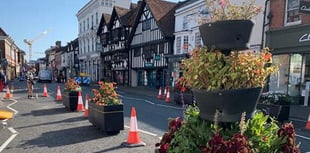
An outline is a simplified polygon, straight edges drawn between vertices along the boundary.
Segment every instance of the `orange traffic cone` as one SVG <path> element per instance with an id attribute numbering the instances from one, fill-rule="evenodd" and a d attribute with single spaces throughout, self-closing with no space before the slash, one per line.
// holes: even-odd
<path id="1" fill-rule="evenodd" d="M 61 91 L 60 90 L 60 86 L 58 86 L 57 89 L 57 95 L 56 99 L 57 101 L 61 101 L 62 99 Z"/>
<path id="2" fill-rule="evenodd" d="M 171 102 L 170 95 L 170 89 L 171 88 L 167 87 L 167 94 L 165 100 L 165 102 Z"/>
<path id="3" fill-rule="evenodd" d="M 162 88 L 160 86 L 159 91 L 157 98 L 160 99 L 162 98 Z"/>
<path id="4" fill-rule="evenodd" d="M 48 94 L 46 84 L 44 84 L 44 86 L 43 97 L 48 97 Z"/>
<path id="5" fill-rule="evenodd" d="M 11 98 L 10 89 L 9 91 L 9 86 L 7 84 L 6 97 L 4 98 L 9 99 Z"/>
<path id="6" fill-rule="evenodd" d="M 146 144 L 140 140 L 139 134 L 138 131 L 138 127 L 137 123 L 136 112 L 134 107 L 132 107 L 131 113 L 130 126 L 127 142 L 125 142 L 122 144 L 128 147 L 132 147 L 145 146 Z"/>
<path id="7" fill-rule="evenodd" d="M 86 94 L 85 101 L 85 109 L 84 116 L 87 117 L 88 117 L 88 94 Z"/>
<path id="8" fill-rule="evenodd" d="M 310 130 L 310 114 L 309 114 L 307 123 L 305 128 L 308 130 Z"/>
<path id="9" fill-rule="evenodd" d="M 81 91 L 79 91 L 78 94 L 78 102 L 77 111 L 84 111 L 84 109 L 82 97 Z"/>
<path id="10" fill-rule="evenodd" d="M 163 98 L 165 98 L 167 94 L 167 87 L 165 87 L 164 93 L 162 97 Z"/>

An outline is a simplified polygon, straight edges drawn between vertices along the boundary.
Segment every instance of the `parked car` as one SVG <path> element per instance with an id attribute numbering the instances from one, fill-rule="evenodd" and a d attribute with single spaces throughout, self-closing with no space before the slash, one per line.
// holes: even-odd
<path id="1" fill-rule="evenodd" d="M 40 70 L 38 74 L 38 82 L 46 81 L 51 82 L 52 82 L 52 74 L 50 70 Z"/>

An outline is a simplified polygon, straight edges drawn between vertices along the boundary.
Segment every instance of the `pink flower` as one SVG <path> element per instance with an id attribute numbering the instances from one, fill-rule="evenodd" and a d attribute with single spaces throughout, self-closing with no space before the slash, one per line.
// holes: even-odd
<path id="1" fill-rule="evenodd" d="M 226 0 L 219 0 L 218 2 L 221 7 L 224 8 L 226 4 L 225 1 Z"/>

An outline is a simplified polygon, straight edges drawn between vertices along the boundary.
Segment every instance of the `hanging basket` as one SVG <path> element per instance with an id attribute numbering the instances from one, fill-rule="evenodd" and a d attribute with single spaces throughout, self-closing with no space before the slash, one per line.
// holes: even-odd
<path id="1" fill-rule="evenodd" d="M 257 88 L 250 88 L 230 90 L 220 91 L 209 91 L 193 89 L 194 97 L 196 101 L 198 107 L 200 111 L 200 117 L 205 120 L 214 121 L 214 116 L 218 110 L 218 118 L 217 118 L 219 122 L 234 122 L 239 121 L 243 112 L 246 112 L 246 117 L 251 117 L 255 109 L 259 98 L 262 91 L 261 87 Z"/>
<path id="2" fill-rule="evenodd" d="M 241 50 L 248 49 L 248 44 L 254 23 L 250 20 L 226 20 L 222 21 L 217 21 L 212 23 L 208 23 L 202 24 L 199 28 L 200 32 L 204 45 L 208 47 L 209 48 L 215 48 L 223 51 L 232 50 Z"/>

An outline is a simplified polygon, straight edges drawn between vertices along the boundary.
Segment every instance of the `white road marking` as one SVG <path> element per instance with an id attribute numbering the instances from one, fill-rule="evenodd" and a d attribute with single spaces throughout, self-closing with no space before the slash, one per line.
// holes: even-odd
<path id="1" fill-rule="evenodd" d="M 158 135 L 147 131 L 146 131 L 139 129 L 138 130 L 139 132 L 153 136 L 157 137 L 156 136 Z M 124 125 L 124 127 L 129 129 L 130 127 L 126 125 Z"/>
<path id="2" fill-rule="evenodd" d="M 162 107 L 164 107 L 176 109 L 183 110 L 185 108 L 180 107 L 176 107 L 167 105 L 159 104 L 155 104 Z"/>
<path id="3" fill-rule="evenodd" d="M 307 140 L 310 140 L 310 138 L 308 137 L 297 134 L 296 135 L 296 136 Z"/>
<path id="4" fill-rule="evenodd" d="M 12 135 L 9 137 L 10 138 L 6 140 L 0 147 L 0 152 L 2 152 L 6 147 L 17 135 L 17 133 Z"/>
<path id="5" fill-rule="evenodd" d="M 157 105 L 158 106 L 170 108 L 177 109 L 181 110 L 185 108 L 180 107 L 182 108 L 178 107 L 172 106 L 160 104 L 157 104 L 151 101 L 139 98 L 130 97 L 128 96 L 124 96 L 120 95 L 120 97 L 134 100 L 138 100 L 143 101 L 152 105 Z"/>
<path id="6" fill-rule="evenodd" d="M 17 101 L 14 99 L 10 99 L 13 101 L 14 101 L 14 102 L 8 105 L 7 108 L 8 108 L 13 111 L 14 111 L 15 116 L 17 113 L 18 115 L 18 111 L 10 107 L 12 105 L 13 105 L 19 101 Z"/>
<path id="7" fill-rule="evenodd" d="M 143 100 L 146 102 L 153 105 L 156 104 L 148 100 Z"/>
<path id="8" fill-rule="evenodd" d="M 144 101 L 144 99 L 131 97 L 125 96 L 119 96 L 121 97 L 128 98 L 126 99 L 139 100 Z"/>
<path id="9" fill-rule="evenodd" d="M 12 134 L 0 147 L 0 152 L 2 152 L 9 144 L 18 134 L 18 133 L 13 127 L 9 127 L 8 129 Z M 12 105 L 18 102 L 19 101 L 17 101 L 14 99 L 9 99 L 13 101 L 14 101 L 14 102 L 8 105 L 7 108 L 11 109 L 10 110 L 14 111 L 15 116 L 18 112 L 18 111 L 10 107 Z M 4 126 L 7 126 L 7 122 L 6 124 L 7 119 L 5 120 L 3 120 L 2 123 Z"/>

